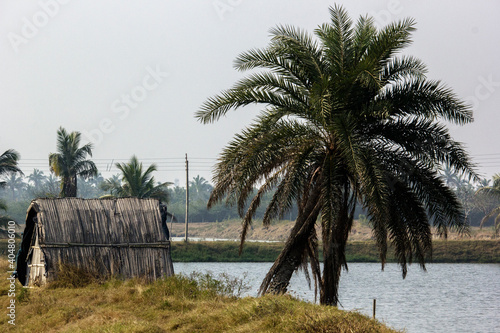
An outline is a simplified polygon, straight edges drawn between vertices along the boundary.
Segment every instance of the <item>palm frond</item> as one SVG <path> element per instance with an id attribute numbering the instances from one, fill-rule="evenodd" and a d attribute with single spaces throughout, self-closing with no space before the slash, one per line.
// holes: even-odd
<path id="1" fill-rule="evenodd" d="M 0 176 L 4 175 L 4 174 L 13 172 L 22 173 L 18 166 L 18 162 L 20 158 L 20 157 L 19 153 L 12 149 L 10 149 L 1 154 L 0 157 Z"/>

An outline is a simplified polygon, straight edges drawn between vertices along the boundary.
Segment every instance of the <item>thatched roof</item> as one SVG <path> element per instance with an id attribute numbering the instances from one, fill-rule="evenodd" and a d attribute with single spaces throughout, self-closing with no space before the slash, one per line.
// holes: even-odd
<path id="1" fill-rule="evenodd" d="M 28 250 L 26 246 L 34 241 L 29 235 L 36 227 L 40 247 L 45 257 L 47 277 L 56 270 L 58 262 L 73 265 L 103 274 L 110 274 L 125 277 L 143 276 L 153 279 L 174 274 L 170 256 L 170 243 L 167 239 L 163 229 L 159 201 L 155 199 L 121 198 L 107 199 L 91 199 L 67 198 L 47 199 L 34 199 L 27 211 L 26 226 L 22 248 Z M 36 216 L 36 224 L 33 220 Z"/>
<path id="2" fill-rule="evenodd" d="M 103 244 L 118 244 L 123 243 L 127 244 L 150 243 L 162 242 L 166 241 L 165 237 L 161 228 L 161 219 L 158 200 L 154 199 L 123 198 L 107 199 L 57 198 L 59 199 L 37 199 L 32 202 L 28 210 L 28 216 L 31 210 L 36 211 L 39 225 L 43 227 L 40 236 L 40 242 L 46 245 L 56 243 Z"/>

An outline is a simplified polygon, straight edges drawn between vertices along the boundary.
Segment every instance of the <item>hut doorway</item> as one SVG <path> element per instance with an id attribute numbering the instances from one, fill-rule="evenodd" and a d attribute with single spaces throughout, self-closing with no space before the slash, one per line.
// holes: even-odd
<path id="1" fill-rule="evenodd" d="M 32 240 L 32 244 L 26 260 L 27 264 L 27 270 L 26 275 L 28 279 L 27 283 L 31 286 L 35 285 L 38 286 L 42 285 L 46 283 L 45 266 L 44 254 L 40 247 L 39 240 L 38 229 L 36 226 L 36 220 L 35 223 L 35 227 L 33 231 Z"/>

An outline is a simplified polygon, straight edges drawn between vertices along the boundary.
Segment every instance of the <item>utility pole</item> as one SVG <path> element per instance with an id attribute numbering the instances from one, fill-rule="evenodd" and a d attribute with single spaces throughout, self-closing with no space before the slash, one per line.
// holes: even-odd
<path id="1" fill-rule="evenodd" d="M 186 198 L 185 217 L 185 242 L 189 241 L 188 240 L 188 226 L 189 208 L 189 182 L 188 169 L 189 171 L 188 164 L 187 152 L 185 156 L 186 158 Z"/>

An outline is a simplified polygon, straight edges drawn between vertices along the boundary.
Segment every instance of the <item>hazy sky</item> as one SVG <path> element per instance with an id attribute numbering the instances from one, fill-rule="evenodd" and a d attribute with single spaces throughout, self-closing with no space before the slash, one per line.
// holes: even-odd
<path id="1" fill-rule="evenodd" d="M 311 31 L 329 19 L 328 7 L 335 3 L 330 1 L 281 0 L 277 1 L 235 0 L 206 1 L 54 0 L 27 1 L 0 0 L 0 109 L 1 115 L 0 152 L 12 148 L 21 153 L 21 168 L 27 174 L 38 168 L 48 173 L 48 153 L 56 151 L 56 131 L 61 125 L 69 131 L 83 132 L 85 142 L 94 141 L 94 159 L 103 175 L 107 177 L 118 172 L 113 163 L 128 160 L 134 153 L 146 164 L 156 162 L 160 171 L 155 175 L 158 180 L 184 183 L 184 157 L 187 152 L 190 162 L 190 178 L 199 174 L 207 179 L 211 179 L 211 168 L 221 150 L 234 134 L 250 123 L 259 111 L 255 108 L 241 109 L 212 125 L 201 125 L 193 116 L 205 99 L 229 87 L 243 75 L 233 69 L 233 61 L 240 52 L 268 45 L 270 28 L 280 24 L 294 25 Z M 429 69 L 428 78 L 441 80 L 474 107 L 475 123 L 458 128 L 452 128 L 453 138 L 464 143 L 478 165 L 478 171 L 488 177 L 500 171 L 500 18 L 500 1 L 361 1 L 340 2 L 354 20 L 365 14 L 373 15 L 379 26 L 410 16 L 417 20 L 417 30 L 413 37 L 414 43 L 404 52 L 422 59 Z"/>

